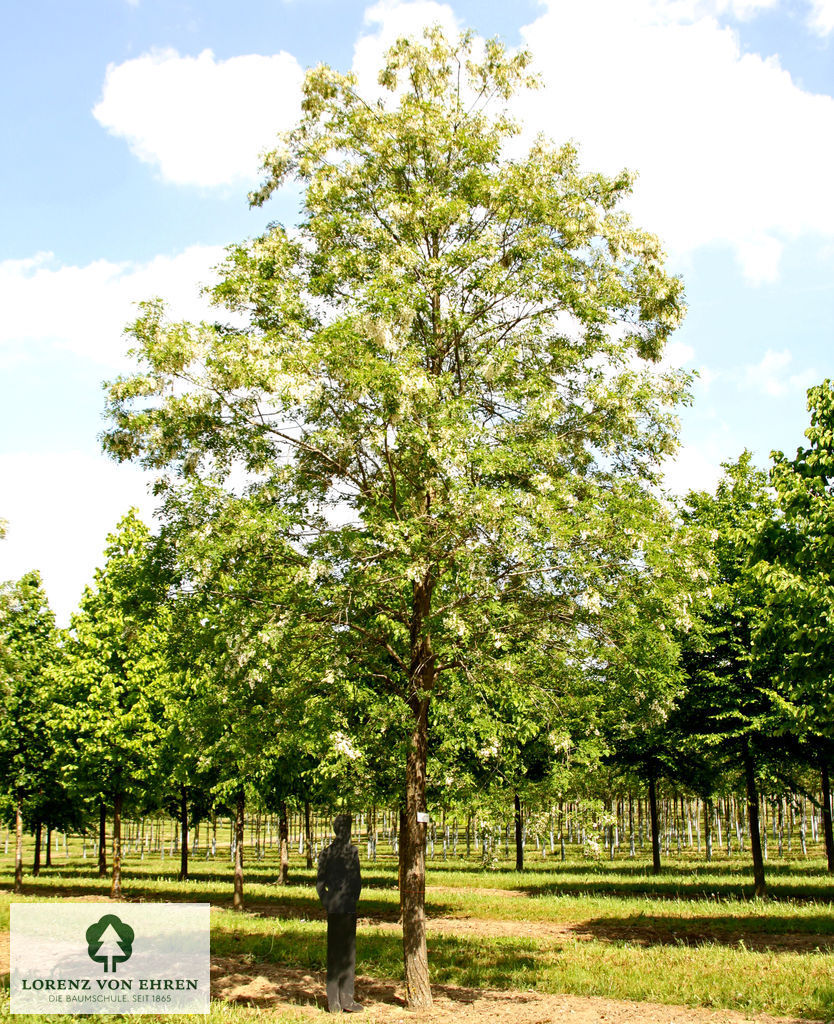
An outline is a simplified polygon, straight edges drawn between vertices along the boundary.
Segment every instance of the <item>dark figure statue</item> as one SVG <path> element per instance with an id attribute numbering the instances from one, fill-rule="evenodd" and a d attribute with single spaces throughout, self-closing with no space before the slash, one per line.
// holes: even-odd
<path id="1" fill-rule="evenodd" d="M 358 1012 L 364 1008 L 354 1000 L 355 955 L 356 941 L 356 909 L 361 887 L 361 880 L 358 849 L 350 843 L 351 815 L 341 814 L 334 819 L 333 828 L 336 837 L 332 844 L 322 850 L 319 860 L 316 887 L 320 899 L 327 912 L 327 996 L 329 1012 Z"/>

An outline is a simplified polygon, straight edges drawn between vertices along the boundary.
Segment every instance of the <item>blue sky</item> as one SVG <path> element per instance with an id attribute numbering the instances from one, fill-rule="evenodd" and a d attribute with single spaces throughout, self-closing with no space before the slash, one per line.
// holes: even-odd
<path id="1" fill-rule="evenodd" d="M 10 521 L 7 540 L 0 542 L 0 580 L 39 567 L 60 620 L 65 621 L 100 560 L 106 534 L 131 503 L 153 511 L 140 471 L 111 464 L 99 452 L 103 381 L 126 367 L 121 333 L 138 299 L 162 294 L 182 316 L 200 316 L 199 284 L 208 280 L 225 244 L 258 233 L 269 220 L 294 221 L 299 197 L 290 189 L 261 210 L 248 210 L 246 193 L 258 179 L 257 153 L 295 119 L 302 69 L 321 61 L 356 71 L 364 88 L 372 91 L 381 53 L 395 38 L 436 20 L 451 30 L 465 27 L 531 48 L 546 87 L 517 106 L 530 131 L 577 141 L 586 168 L 611 172 L 625 165 L 640 173 L 631 208 L 635 220 L 664 239 L 671 268 L 684 276 L 690 313 L 669 350 L 669 360 L 701 371 L 693 407 L 682 413 L 682 450 L 666 479 L 678 491 L 714 484 L 720 463 L 750 446 L 763 466 L 774 446 L 791 451 L 803 441 L 806 387 L 831 375 L 834 319 L 834 0 L 556 0 L 358 3 L 351 0 L 250 0 L 183 3 L 158 0 L 92 0 L 80 5 L 36 1 L 6 6 L 0 49 L 3 158 L 0 169 L 0 516 Z"/>

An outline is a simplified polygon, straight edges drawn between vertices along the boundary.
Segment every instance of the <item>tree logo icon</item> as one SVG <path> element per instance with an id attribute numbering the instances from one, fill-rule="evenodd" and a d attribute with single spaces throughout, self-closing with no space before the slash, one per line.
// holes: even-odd
<path id="1" fill-rule="evenodd" d="M 134 937 L 134 930 L 113 914 L 106 914 L 86 930 L 89 956 L 93 961 L 104 964 L 104 972 L 115 972 L 117 963 L 123 963 L 132 956 L 132 944 Z"/>

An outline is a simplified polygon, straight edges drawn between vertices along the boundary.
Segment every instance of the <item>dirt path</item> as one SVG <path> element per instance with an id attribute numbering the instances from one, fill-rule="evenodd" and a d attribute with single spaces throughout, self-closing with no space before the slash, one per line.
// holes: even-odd
<path id="1" fill-rule="evenodd" d="M 399 984 L 358 976 L 355 992 L 367 1010 L 359 1019 L 372 1024 L 413 1024 L 418 1021 L 442 1024 L 552 1024 L 692 1024 L 808 1024 L 792 1018 L 779 1018 L 764 1014 L 753 1017 L 732 1011 L 682 1007 L 599 998 L 541 994 L 530 991 L 477 990 L 451 986 L 433 986 L 434 1005 L 430 1011 L 412 1012 L 406 1010 L 403 989 Z M 296 1009 L 304 1018 L 317 1019 L 326 1007 L 323 975 L 261 963 L 253 965 L 240 958 L 212 958 L 212 997 L 264 1009 Z"/>

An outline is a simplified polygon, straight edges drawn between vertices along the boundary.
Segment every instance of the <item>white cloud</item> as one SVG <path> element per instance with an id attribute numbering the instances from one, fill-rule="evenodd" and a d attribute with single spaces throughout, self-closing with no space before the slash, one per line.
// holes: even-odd
<path id="1" fill-rule="evenodd" d="M 107 68 L 101 99 L 92 113 L 109 132 L 126 140 L 138 158 L 156 167 L 164 180 L 177 184 L 210 187 L 256 180 L 260 168 L 259 154 L 272 145 L 276 133 L 290 127 L 298 117 L 302 70 L 296 59 L 285 51 L 271 56 L 245 55 L 218 62 L 209 49 L 195 57 L 181 56 L 174 50 L 165 48 Z"/>
<path id="2" fill-rule="evenodd" d="M 698 377 L 696 383 L 697 391 L 704 395 L 708 393 L 714 381 L 720 377 L 720 373 L 705 365 L 702 365 L 697 368 L 698 372 Z M 708 409 L 705 415 L 712 416 L 716 415 L 714 409 Z"/>
<path id="3" fill-rule="evenodd" d="M 812 30 L 818 34 L 824 36 L 834 32 L 834 0 L 811 0 L 811 8 L 809 16 L 809 25 Z"/>
<path id="4" fill-rule="evenodd" d="M 0 261 L 0 305 L 4 311 L 0 323 L 0 359 L 6 365 L 25 359 L 33 344 L 45 342 L 107 367 L 121 367 L 127 346 L 122 335 L 125 326 L 136 317 L 135 302 L 160 296 L 170 303 L 172 317 L 198 320 L 209 314 L 209 304 L 200 294 L 200 285 L 214 279 L 211 268 L 221 260 L 224 251 L 221 247 L 193 246 L 174 256 L 161 255 L 144 264 L 121 263 L 99 260 L 83 266 L 61 265 L 51 253 L 41 253 L 29 259 Z"/>
<path id="5" fill-rule="evenodd" d="M 698 447 L 691 445 L 683 445 L 674 459 L 668 459 L 664 465 L 664 484 L 674 493 L 682 496 L 691 490 L 702 490 L 713 491 L 723 472 L 719 459 L 710 458 Z"/>
<path id="6" fill-rule="evenodd" d="M 778 6 L 780 0 L 717 0 L 717 2 L 702 5 L 708 10 L 712 8 L 718 14 L 728 12 L 740 19 L 751 18 L 763 10 L 772 9 Z"/>
<path id="7" fill-rule="evenodd" d="M 66 624 L 96 566 L 101 565 L 106 538 L 131 505 L 137 506 L 145 522 L 151 523 L 153 503 L 145 487 L 150 476 L 129 465 L 116 465 L 101 455 L 77 451 L 57 453 L 26 453 L 0 454 L 0 477 L 4 485 L 0 512 L 9 523 L 6 539 L 0 541 L 0 579 L 14 579 L 35 568 L 41 572 L 51 605 L 61 623 Z"/>
<path id="8" fill-rule="evenodd" d="M 743 367 L 739 377 L 741 387 L 748 390 L 753 390 L 770 397 L 781 397 L 793 392 L 804 391 L 817 382 L 819 375 L 815 369 L 811 368 L 792 374 L 787 373 L 792 360 L 792 353 L 786 349 L 779 352 L 768 349 L 760 362 Z"/>
<path id="9" fill-rule="evenodd" d="M 753 285 L 775 284 L 779 277 L 780 262 L 783 249 L 782 243 L 775 238 L 762 235 L 757 238 L 747 238 L 738 240 L 736 244 L 736 251 L 747 281 Z"/>
<path id="10" fill-rule="evenodd" d="M 570 137 L 579 141 L 584 165 L 611 173 L 625 165 L 640 173 L 633 206 L 637 222 L 657 232 L 676 256 L 715 243 L 731 245 L 751 283 L 772 280 L 777 272 L 780 242 L 808 231 L 834 236 L 834 204 L 819 199 L 828 194 L 834 155 L 834 97 L 803 93 L 775 58 L 741 53 L 737 35 L 714 17 L 719 6 L 663 0 L 586 0 L 581 5 L 561 0 L 546 0 L 544 13 L 522 32 L 548 88 L 526 97 L 521 105 L 531 126 L 560 141 Z"/>
<path id="11" fill-rule="evenodd" d="M 692 361 L 694 354 L 694 349 L 689 345 L 678 340 L 673 340 L 665 346 L 661 363 L 661 367 L 681 368 Z"/>

